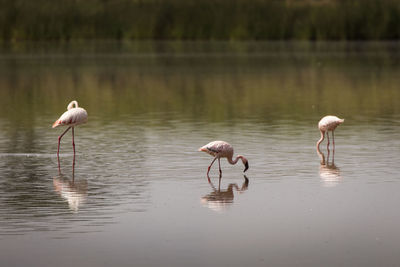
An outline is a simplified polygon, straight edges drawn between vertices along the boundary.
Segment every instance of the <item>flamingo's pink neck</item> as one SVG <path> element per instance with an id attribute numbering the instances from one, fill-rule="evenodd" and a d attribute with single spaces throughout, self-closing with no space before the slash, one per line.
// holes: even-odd
<path id="1" fill-rule="evenodd" d="M 71 101 L 67 107 L 67 110 L 69 110 L 75 107 L 76 109 L 78 106 L 78 102 L 76 100 L 72 100 L 74 101 Z"/>
<path id="2" fill-rule="evenodd" d="M 325 157 L 324 152 L 323 154 L 319 148 L 319 146 L 317 146 L 317 153 L 319 156 L 321 160 L 320 163 L 321 165 L 325 165 Z"/>
<path id="3" fill-rule="evenodd" d="M 232 156 L 228 157 L 227 158 L 228 162 L 233 165 L 237 163 L 239 159 L 241 159 L 243 164 L 244 164 L 245 167 L 244 172 L 249 168 L 248 162 L 246 158 L 240 155 L 239 155 L 234 159 L 236 160 L 232 160 Z"/>
<path id="4" fill-rule="evenodd" d="M 236 157 L 234 161 L 232 158 L 232 155 L 231 157 L 227 157 L 228 162 L 233 165 L 235 165 L 238 161 L 241 157 L 242 158 L 243 157 L 239 155 L 239 156 Z"/>
<path id="5" fill-rule="evenodd" d="M 316 146 L 317 146 L 317 150 L 319 150 L 319 147 L 320 143 L 324 140 L 324 136 L 325 132 L 324 131 L 320 131 L 321 133 L 321 137 L 317 143 Z"/>

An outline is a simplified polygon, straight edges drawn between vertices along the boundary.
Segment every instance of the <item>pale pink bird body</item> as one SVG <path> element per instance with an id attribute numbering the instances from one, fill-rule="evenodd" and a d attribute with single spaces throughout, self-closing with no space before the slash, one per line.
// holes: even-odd
<path id="1" fill-rule="evenodd" d="M 233 165 L 237 163 L 240 158 L 245 167 L 244 172 L 249 168 L 248 160 L 244 157 L 240 155 L 238 155 L 233 161 L 233 156 L 234 152 L 233 147 L 228 143 L 224 141 L 213 141 L 204 146 L 198 149 L 200 150 L 197 151 L 202 151 L 207 153 L 214 157 L 214 160 L 213 160 L 208 168 L 207 175 L 208 176 L 211 167 L 217 158 L 218 159 L 220 176 L 222 175 L 222 172 L 220 164 L 220 158 L 226 158 L 229 163 Z"/>
<path id="2" fill-rule="evenodd" d="M 338 125 L 342 124 L 344 121 L 344 119 L 341 119 L 335 116 L 329 115 L 324 117 L 319 121 L 318 126 L 319 129 L 321 134 L 321 138 L 318 141 L 316 146 L 319 151 L 319 146 L 322 141 L 323 141 L 325 136 L 325 132 L 326 132 L 328 141 L 327 146 L 328 150 L 329 148 L 329 136 L 328 132 L 330 131 L 332 132 L 333 146 L 335 145 L 334 138 L 334 131 Z"/>
<path id="3" fill-rule="evenodd" d="M 82 108 L 78 107 L 78 102 L 74 100 L 75 101 L 71 101 L 67 107 L 67 111 L 62 114 L 60 118 L 53 123 L 52 128 L 54 128 L 60 126 L 69 126 L 58 138 L 58 146 L 57 157 L 59 161 L 59 155 L 60 143 L 61 139 L 66 132 L 70 129 L 72 128 L 72 142 L 74 154 L 75 157 L 74 129 L 74 127 L 80 124 L 86 123 L 88 119 L 88 116 L 86 110 Z"/>

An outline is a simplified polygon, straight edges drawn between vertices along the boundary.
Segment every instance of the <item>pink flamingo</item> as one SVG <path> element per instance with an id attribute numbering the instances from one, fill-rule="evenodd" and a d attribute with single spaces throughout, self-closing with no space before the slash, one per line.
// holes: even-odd
<path id="1" fill-rule="evenodd" d="M 53 123 L 52 128 L 54 128 L 58 126 L 62 126 L 66 125 L 69 126 L 58 138 L 58 148 L 57 155 L 58 163 L 60 163 L 59 160 L 59 156 L 60 144 L 61 139 L 65 134 L 68 130 L 72 128 L 72 142 L 74 154 L 74 160 L 75 158 L 75 154 L 74 131 L 74 127 L 80 124 L 86 123 L 88 119 L 88 116 L 86 110 L 82 108 L 78 107 L 78 102 L 74 100 L 69 103 L 67 107 L 67 111 L 62 114 L 60 118 Z"/>
<path id="2" fill-rule="evenodd" d="M 328 140 L 327 147 L 328 150 L 329 148 L 329 143 L 330 145 L 328 131 L 332 131 L 333 147 L 335 146 L 334 137 L 334 131 L 338 125 L 339 125 L 344 122 L 344 119 L 341 119 L 335 116 L 329 115 L 324 117 L 319 121 L 318 127 L 321 133 L 321 137 L 318 141 L 316 145 L 317 146 L 317 150 L 319 150 L 319 146 L 322 141 L 324 140 L 325 132 L 326 132 Z"/>
<path id="3" fill-rule="evenodd" d="M 214 159 L 211 163 L 208 168 L 207 175 L 208 176 L 211 167 L 215 161 L 217 159 L 218 159 L 219 167 L 220 177 L 222 176 L 222 172 L 220 162 L 220 158 L 227 158 L 228 162 L 233 165 L 237 163 L 240 158 L 245 167 L 244 172 L 249 168 L 248 160 L 244 157 L 240 155 L 237 156 L 235 160 L 232 159 L 234 151 L 232 146 L 228 143 L 223 141 L 213 141 L 204 146 L 198 149 L 200 150 L 197 151 L 202 151 L 207 153 L 214 157 Z"/>

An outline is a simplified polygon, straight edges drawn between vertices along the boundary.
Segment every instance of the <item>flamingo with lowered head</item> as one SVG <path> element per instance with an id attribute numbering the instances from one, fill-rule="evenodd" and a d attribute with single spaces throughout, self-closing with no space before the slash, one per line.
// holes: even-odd
<path id="1" fill-rule="evenodd" d="M 75 157 L 74 129 L 74 127 L 80 124 L 86 123 L 88 119 L 88 115 L 85 109 L 78 107 L 78 103 L 75 99 L 69 103 L 67 107 L 67 111 L 62 114 L 60 118 L 53 123 L 52 128 L 54 128 L 60 126 L 69 126 L 58 138 L 58 145 L 57 158 L 59 162 L 59 157 L 60 143 L 61 139 L 65 134 L 66 132 L 72 128 L 72 142 L 74 154 Z"/>
<path id="2" fill-rule="evenodd" d="M 325 132 L 326 132 L 328 141 L 327 143 L 327 147 L 329 150 L 329 143 L 330 145 L 328 131 L 332 131 L 333 147 L 335 146 L 334 137 L 334 131 L 338 125 L 342 124 L 344 121 L 344 119 L 341 119 L 335 116 L 329 115 L 324 117 L 319 121 L 318 127 L 321 133 L 321 137 L 318 141 L 316 145 L 317 146 L 317 150 L 319 150 L 319 146 L 322 141 L 323 141 L 325 136 Z"/>
<path id="3" fill-rule="evenodd" d="M 244 172 L 249 168 L 248 160 L 244 157 L 240 155 L 238 155 L 233 161 L 233 155 L 234 151 L 232 146 L 228 143 L 224 141 L 213 141 L 198 149 L 200 150 L 197 151 L 202 151 L 207 153 L 214 157 L 214 159 L 211 163 L 208 168 L 207 175 L 208 176 L 210 169 L 214 162 L 218 159 L 220 176 L 221 178 L 222 172 L 220 162 L 220 158 L 227 158 L 228 162 L 233 165 L 237 163 L 240 158 L 245 167 Z"/>

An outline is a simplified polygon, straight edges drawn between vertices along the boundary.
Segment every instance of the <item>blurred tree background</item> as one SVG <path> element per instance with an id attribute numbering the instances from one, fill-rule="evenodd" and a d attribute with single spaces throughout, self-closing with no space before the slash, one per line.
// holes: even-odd
<path id="1" fill-rule="evenodd" d="M 400 35 L 400 1 L 396 0 L 231 0 L 33 0 L 0 0 L 0 41 L 38 40 L 54 40 L 63 41 L 92 39 L 141 40 L 149 39 L 156 40 L 391 40 L 398 39 Z"/>

